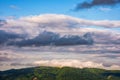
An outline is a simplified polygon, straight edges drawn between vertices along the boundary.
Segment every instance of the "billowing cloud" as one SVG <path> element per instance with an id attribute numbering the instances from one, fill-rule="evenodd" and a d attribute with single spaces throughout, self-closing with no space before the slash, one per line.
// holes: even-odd
<path id="1" fill-rule="evenodd" d="M 77 18 L 76 18 L 69 16 L 64 15 L 51 14 L 47 14 L 43 15 L 33 16 L 23 17 L 19 19 L 25 22 L 29 22 L 30 24 L 30 22 L 34 23 L 38 23 L 40 27 L 44 27 L 42 28 L 49 27 L 53 27 L 54 28 L 59 27 L 63 28 L 68 27 L 69 28 L 80 27 L 84 27 L 88 26 L 86 27 L 90 26 L 88 27 L 93 26 L 105 27 L 110 28 L 116 28 L 120 27 L 120 21 L 114 21 L 104 20 L 98 21 L 100 20 L 96 21 L 98 20 L 88 20 Z M 60 24 L 62 25 L 59 25 Z"/>
<path id="2" fill-rule="evenodd" d="M 45 30 L 43 29 L 47 29 L 51 30 L 51 28 L 55 28 L 53 29 L 56 30 L 60 29 L 62 32 L 64 28 L 65 31 L 66 30 L 75 28 L 80 29 L 78 28 L 88 27 L 90 28 L 92 26 L 100 27 L 111 28 L 119 28 L 120 26 L 120 21 L 116 21 L 104 20 L 89 20 L 77 18 L 65 15 L 49 14 L 44 14 L 46 15 L 42 15 L 32 16 L 22 17 L 16 20 L 17 19 L 8 19 L 6 20 L 7 24 L 5 25 L 4 26 L 4 27 L 9 28 L 16 28 L 20 29 L 21 28 L 29 30 L 30 29 L 34 29 L 33 30 L 37 28 L 38 30 L 39 28 Z M 29 29 L 28 28 L 29 26 Z"/>
<path id="3" fill-rule="evenodd" d="M 84 2 L 77 4 L 75 10 L 86 9 L 91 8 L 97 6 L 112 6 L 117 4 L 120 3 L 120 0 L 93 0 L 90 2 Z"/>

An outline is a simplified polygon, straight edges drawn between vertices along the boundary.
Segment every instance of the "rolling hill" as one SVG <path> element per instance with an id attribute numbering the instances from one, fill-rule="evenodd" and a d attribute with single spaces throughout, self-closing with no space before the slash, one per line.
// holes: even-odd
<path id="1" fill-rule="evenodd" d="M 57 67 L 49 67 L 41 66 L 39 67 L 30 68 L 18 69 L 13 69 L 5 71 L 0 71 L 0 80 L 120 80 L 120 71 L 118 70 L 108 70 L 93 68 L 85 68 L 79 69 L 81 68 L 64 67 L 61 68 Z"/>

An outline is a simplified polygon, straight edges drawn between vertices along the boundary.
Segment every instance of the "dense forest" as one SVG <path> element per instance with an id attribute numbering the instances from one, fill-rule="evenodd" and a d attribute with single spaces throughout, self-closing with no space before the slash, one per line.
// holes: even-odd
<path id="1" fill-rule="evenodd" d="M 93 68 L 85 68 L 79 69 L 81 68 L 64 67 L 58 68 L 60 67 L 48 67 L 43 66 L 39 67 L 30 68 L 18 69 L 13 69 L 5 71 L 0 71 L 0 80 L 120 80 L 120 70 L 108 70 Z"/>

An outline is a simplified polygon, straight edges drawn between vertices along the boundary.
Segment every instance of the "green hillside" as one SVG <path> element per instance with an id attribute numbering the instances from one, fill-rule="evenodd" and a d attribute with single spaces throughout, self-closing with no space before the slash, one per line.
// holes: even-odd
<path id="1" fill-rule="evenodd" d="M 78 68 L 64 67 L 60 68 L 56 67 L 45 67 L 41 66 L 41 67 L 30 68 L 20 69 L 15 70 L 15 69 L 4 71 L 0 71 L 0 80 L 120 80 L 120 71 L 118 70 L 108 70 L 93 68 L 84 68 L 82 69 Z"/>

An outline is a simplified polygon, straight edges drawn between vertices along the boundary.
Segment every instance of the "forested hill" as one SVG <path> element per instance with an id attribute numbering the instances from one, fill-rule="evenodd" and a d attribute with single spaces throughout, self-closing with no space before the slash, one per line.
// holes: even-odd
<path id="1" fill-rule="evenodd" d="M 40 67 L 29 68 L 21 69 L 15 69 L 4 71 L 0 71 L 0 80 L 120 80 L 120 70 L 108 70 L 93 68 L 84 68 L 82 69 L 78 68 L 64 67 L 60 68 L 56 67 L 42 67 L 44 66 Z"/>

